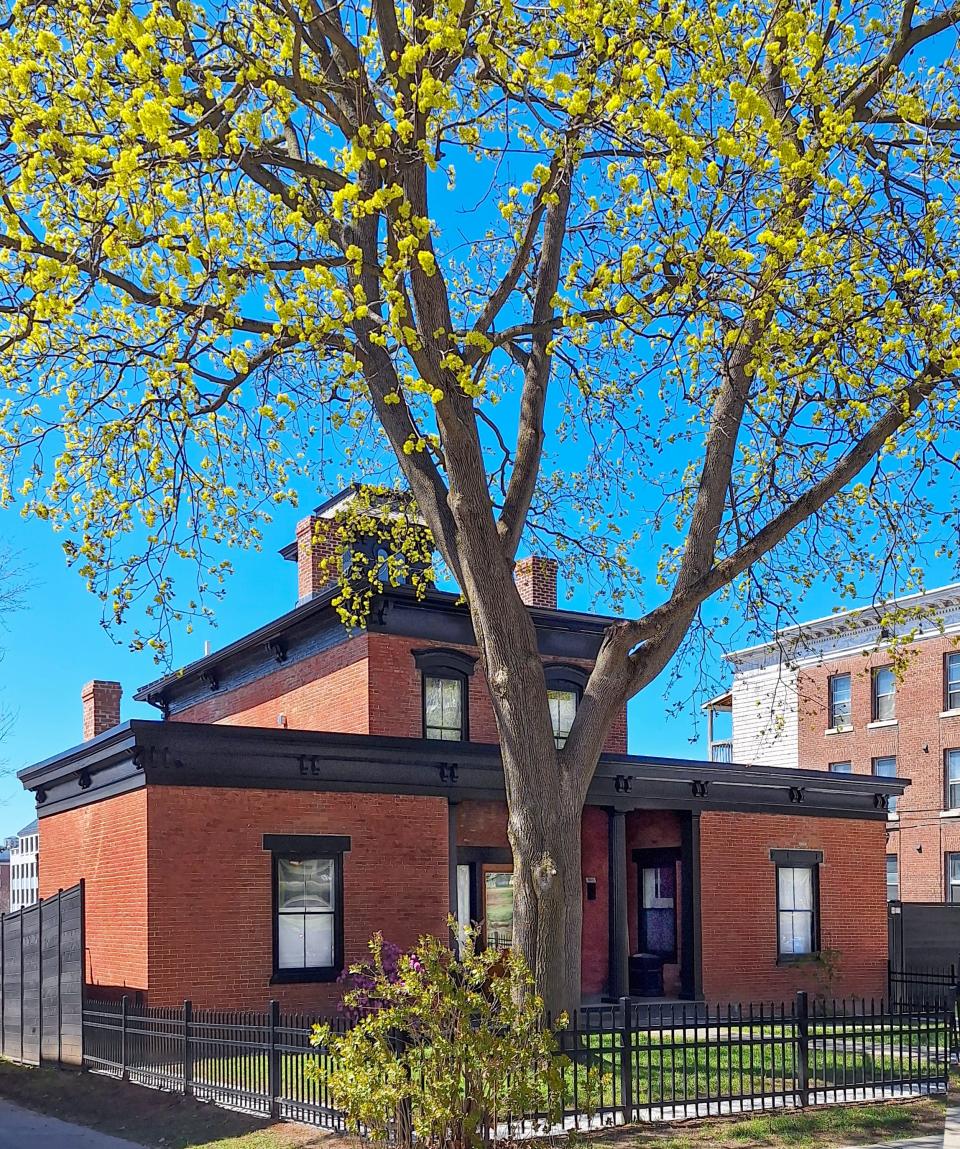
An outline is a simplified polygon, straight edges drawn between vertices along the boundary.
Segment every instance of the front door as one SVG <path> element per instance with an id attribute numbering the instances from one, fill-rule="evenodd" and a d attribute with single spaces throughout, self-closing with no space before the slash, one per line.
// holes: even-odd
<path id="1" fill-rule="evenodd" d="M 634 856 L 638 869 L 638 952 L 658 955 L 666 963 L 675 963 L 678 958 L 678 880 L 680 864 L 679 850 L 634 850 Z"/>

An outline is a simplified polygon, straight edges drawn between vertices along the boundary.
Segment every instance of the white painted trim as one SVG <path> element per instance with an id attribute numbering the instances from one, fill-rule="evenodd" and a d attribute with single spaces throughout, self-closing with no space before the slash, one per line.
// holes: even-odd
<path id="1" fill-rule="evenodd" d="M 855 731 L 855 727 L 852 725 L 848 726 L 828 728 L 824 731 L 825 736 L 829 736 L 852 733 Z"/>
<path id="2" fill-rule="evenodd" d="M 866 729 L 878 729 L 898 726 L 898 719 L 890 719 L 886 720 L 878 720 L 872 721 L 866 725 Z"/>

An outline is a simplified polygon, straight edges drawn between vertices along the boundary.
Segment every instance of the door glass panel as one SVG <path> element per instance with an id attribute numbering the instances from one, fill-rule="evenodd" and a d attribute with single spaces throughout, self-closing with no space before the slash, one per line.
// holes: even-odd
<path id="1" fill-rule="evenodd" d="M 500 948 L 509 948 L 512 944 L 513 906 L 513 875 L 509 872 L 487 872 L 484 876 L 485 914 L 485 923 L 488 945 Z"/>
<path id="2" fill-rule="evenodd" d="M 643 868 L 641 872 L 641 905 L 642 919 L 641 941 L 647 952 L 664 955 L 674 955 L 676 951 L 676 917 L 675 902 L 676 870 L 673 862 L 663 865 Z"/>

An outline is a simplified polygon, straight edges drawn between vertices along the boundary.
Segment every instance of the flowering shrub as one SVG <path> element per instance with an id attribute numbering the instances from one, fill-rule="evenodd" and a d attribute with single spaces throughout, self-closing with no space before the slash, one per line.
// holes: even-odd
<path id="1" fill-rule="evenodd" d="M 368 965 L 353 965 L 338 978 L 338 982 L 343 988 L 344 995 L 339 1007 L 340 1012 L 355 1022 L 368 1013 L 384 1006 L 383 1000 L 375 996 L 378 978 L 385 977 L 392 985 L 398 981 L 400 959 L 403 955 L 403 950 L 397 944 L 379 939 L 380 970 Z M 409 955 L 411 963 L 416 963 L 415 955 Z"/>
<path id="2" fill-rule="evenodd" d="M 507 1116 L 537 1111 L 548 1124 L 560 1118 L 565 1059 L 558 1056 L 555 1035 L 543 1024 L 543 1004 L 534 992 L 533 980 L 521 955 L 490 948 L 479 950 L 475 931 L 468 929 L 459 957 L 435 937 L 421 937 L 414 954 L 395 953 L 379 935 L 370 942 L 371 963 L 350 968 L 355 981 L 345 996 L 345 1008 L 358 1019 L 349 1031 L 339 1035 L 326 1026 L 316 1026 L 310 1041 L 331 1051 L 330 1069 L 314 1068 L 312 1074 L 323 1077 L 335 1102 L 354 1123 L 382 1140 L 391 1132 L 401 1144 L 409 1145 L 412 1139 L 449 1149 L 463 1149 L 504 1138 Z"/>

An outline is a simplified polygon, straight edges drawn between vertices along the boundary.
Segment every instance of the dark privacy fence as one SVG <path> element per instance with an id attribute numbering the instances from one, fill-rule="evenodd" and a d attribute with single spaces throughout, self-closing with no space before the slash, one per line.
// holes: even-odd
<path id="1" fill-rule="evenodd" d="M 871 1001 L 812 1002 L 801 992 L 791 1003 L 707 1009 L 703 1004 L 652 1006 L 625 999 L 617 1005 L 584 1008 L 558 1037 L 565 1060 L 560 1098 L 564 1128 L 587 1128 L 601 1125 L 786 1108 L 834 1102 L 946 1092 L 951 1052 L 952 1015 L 949 1003 L 892 1005 Z M 262 1013 L 197 1010 L 188 1002 L 177 1008 L 142 1007 L 123 1002 L 86 1002 L 84 1064 L 94 1070 L 265 1116 L 285 1117 L 343 1131 L 347 1124 L 319 1081 L 308 1079 L 308 1066 L 330 1063 L 328 1052 L 310 1047 L 311 1017 L 281 1013 L 276 1003 Z M 506 1118 L 502 1131 L 515 1135 L 544 1131 L 551 1100 L 545 1093 L 540 1110 Z M 334 1026 L 342 1032 L 346 1023 L 340 1018 Z"/>
<path id="2" fill-rule="evenodd" d="M 82 1022 L 84 946 L 83 925 L 83 888 L 82 883 L 25 909 L 0 917 L 0 1055 L 28 1064 L 80 1065 L 82 1060 Z"/>

